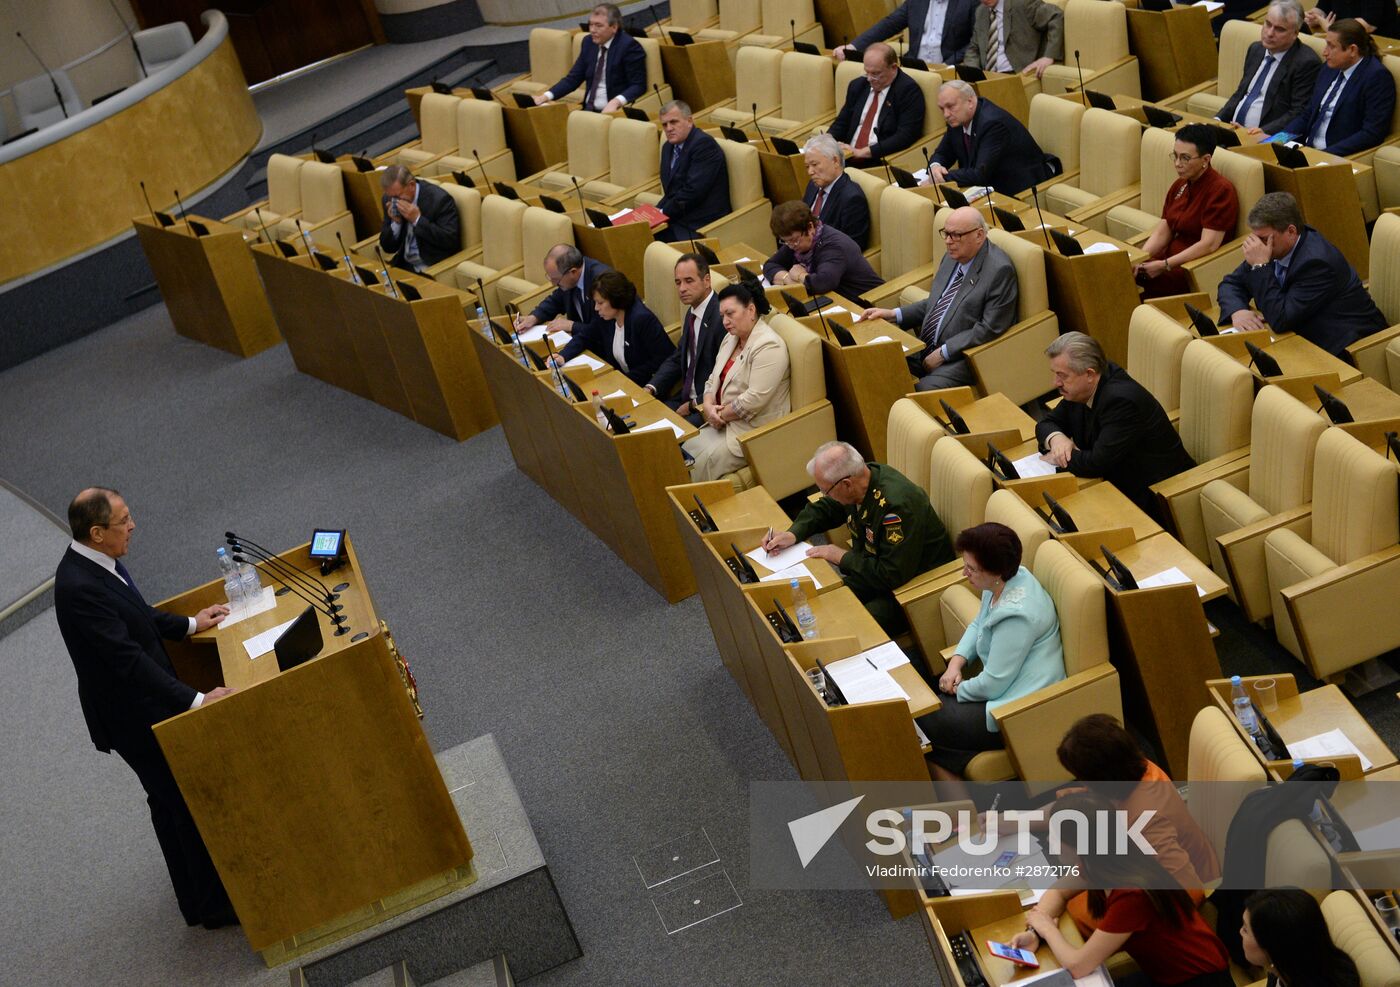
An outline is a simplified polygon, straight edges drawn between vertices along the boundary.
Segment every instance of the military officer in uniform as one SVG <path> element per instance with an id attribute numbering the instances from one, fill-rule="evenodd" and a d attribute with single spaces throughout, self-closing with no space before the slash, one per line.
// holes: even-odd
<path id="1" fill-rule="evenodd" d="M 952 548 L 944 527 L 922 489 L 888 465 L 865 462 L 857 449 L 847 443 L 835 441 L 822 444 L 806 467 L 824 496 L 806 505 L 787 531 L 768 534 L 761 547 L 774 552 L 845 522 L 850 530 L 850 550 L 834 545 L 813 546 L 806 554 L 837 565 L 845 582 L 889 636 L 907 629 L 902 610 L 892 595 L 895 589 L 919 574 L 954 559 Z"/>

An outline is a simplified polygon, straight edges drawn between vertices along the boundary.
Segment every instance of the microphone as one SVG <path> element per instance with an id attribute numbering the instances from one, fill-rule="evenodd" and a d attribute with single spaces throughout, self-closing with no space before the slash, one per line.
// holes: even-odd
<path id="1" fill-rule="evenodd" d="M 49 78 L 60 109 L 64 118 L 69 118 L 69 114 L 60 88 L 53 74 L 24 37 L 20 31 L 15 31 L 16 35 L 21 41 L 34 59 Z"/>
<path id="2" fill-rule="evenodd" d="M 1031 188 L 1038 218 L 1039 218 L 1047 252 L 1053 252 L 1048 228 L 1045 223 L 1041 211 L 1038 200 L 1038 187 L 1033 183 Z"/>
<path id="3" fill-rule="evenodd" d="M 764 133 L 759 125 L 757 111 L 757 103 L 753 102 L 751 107 L 753 116 L 753 120 L 756 129 L 760 137 L 767 145 L 770 153 L 775 153 L 772 144 Z"/>
<path id="4" fill-rule="evenodd" d="M 888 182 L 891 186 L 895 186 L 895 180 L 892 174 L 891 167 L 888 160 L 882 160 L 882 164 L 886 173 Z"/>
<path id="5" fill-rule="evenodd" d="M 271 244 L 273 241 L 261 215 L 260 208 L 255 207 L 254 211 L 260 227 L 264 242 Z M 144 185 L 143 192 L 144 194 Z"/>
<path id="6" fill-rule="evenodd" d="M 589 226 L 594 226 L 592 220 L 588 217 L 583 195 L 576 177 L 571 175 L 570 177 L 578 198 L 580 206 L 580 210 L 584 217 L 585 223 Z"/>
<path id="7" fill-rule="evenodd" d="M 795 31 L 795 19 L 790 19 L 790 28 L 793 50 L 796 51 L 797 41 Z"/>
<path id="8" fill-rule="evenodd" d="M 832 332 L 824 317 L 821 304 L 821 296 L 817 296 L 814 300 L 815 310 L 827 338 L 834 339 Z"/>
<path id="9" fill-rule="evenodd" d="M 1080 51 L 1076 48 L 1073 53 L 1078 74 L 1081 96 L 1082 105 L 1088 106 L 1087 95 L 1085 88 L 1080 60 Z"/>
<path id="10" fill-rule="evenodd" d="M 356 271 L 343 241 L 343 235 L 337 230 L 336 237 L 342 252 L 343 258 L 350 276 L 352 283 L 363 286 L 363 282 Z"/>
<path id="11" fill-rule="evenodd" d="M 145 186 L 144 181 L 140 181 L 139 185 L 149 212 L 151 213 L 153 221 L 159 225 L 159 221 L 152 206 Z M 261 221 L 260 214 L 258 219 Z"/>
<path id="12" fill-rule="evenodd" d="M 561 363 L 555 363 L 556 354 L 547 329 L 543 337 L 546 347 L 546 359 L 552 370 L 558 388 L 566 401 L 572 402 L 568 387 L 565 382 Z"/>
<path id="13" fill-rule="evenodd" d="M 649 5 L 647 9 L 656 25 L 660 44 L 667 44 L 666 33 L 654 5 Z"/>
<path id="14" fill-rule="evenodd" d="M 926 163 L 926 172 L 929 176 L 930 184 L 935 190 L 935 196 L 936 206 L 940 208 L 944 205 L 941 193 L 937 182 L 933 180 L 931 157 L 926 145 L 920 148 L 920 149 Z"/>
<path id="15" fill-rule="evenodd" d="M 376 256 L 380 262 L 382 273 L 392 296 L 396 298 L 403 298 L 390 274 L 389 268 L 380 248 L 376 243 L 375 250 Z"/>
<path id="16" fill-rule="evenodd" d="M 107 0 L 119 20 L 129 39 L 143 78 L 149 77 L 149 73 L 146 67 L 135 37 L 125 19 L 113 0 Z"/>
<path id="17" fill-rule="evenodd" d="M 314 256 L 316 252 L 309 238 L 309 236 L 304 229 L 300 218 L 296 218 L 294 221 L 301 238 L 309 256 Z M 178 200 L 178 192 L 177 194 L 177 202 Z"/>
<path id="18" fill-rule="evenodd" d="M 194 233 L 193 229 L 189 224 L 189 220 L 187 216 L 186 210 L 177 189 L 174 189 L 174 194 L 181 217 L 186 223 L 188 231 Z"/>
<path id="19" fill-rule="evenodd" d="M 478 288 L 478 296 L 488 327 L 492 326 L 493 322 L 486 296 L 483 279 L 477 276 L 476 281 Z M 511 332 L 517 346 L 522 365 L 529 371 L 531 365 L 525 351 L 525 345 L 520 339 L 519 332 Z"/>
<path id="20" fill-rule="evenodd" d="M 345 625 L 346 617 L 341 613 L 328 609 L 324 603 L 320 603 L 302 590 L 282 577 L 274 568 L 264 567 L 263 571 L 311 605 L 319 613 L 327 618 L 336 628 L 334 635 L 339 636 L 349 632 L 349 628 Z M 256 565 L 255 561 L 235 551 L 233 558 L 236 563 Z M 340 609 L 338 604 L 336 610 Z"/>
<path id="21" fill-rule="evenodd" d="M 278 567 L 299 580 L 303 586 L 314 588 L 315 593 L 321 597 L 323 604 L 334 607 L 333 613 L 344 609 L 334 602 L 339 599 L 339 594 L 329 591 L 325 586 L 257 544 L 230 531 L 225 531 L 226 543 L 237 552 L 246 552 L 257 555 L 260 559 Z"/>
<path id="22" fill-rule="evenodd" d="M 485 187 L 488 193 L 494 193 L 495 189 L 488 176 L 477 150 L 473 149 L 471 153 L 481 171 Z"/>

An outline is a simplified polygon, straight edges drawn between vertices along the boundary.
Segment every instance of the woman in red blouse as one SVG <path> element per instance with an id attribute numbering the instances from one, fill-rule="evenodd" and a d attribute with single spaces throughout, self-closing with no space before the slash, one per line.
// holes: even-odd
<path id="1" fill-rule="evenodd" d="M 1150 259 L 1136 266 L 1134 272 L 1146 299 L 1192 291 L 1190 280 L 1181 265 L 1216 250 L 1235 229 L 1239 211 L 1237 193 L 1231 182 L 1210 166 L 1216 144 L 1211 125 L 1190 124 L 1177 131 L 1172 159 L 1179 178 L 1169 187 L 1162 211 L 1162 218 L 1142 247 Z"/>

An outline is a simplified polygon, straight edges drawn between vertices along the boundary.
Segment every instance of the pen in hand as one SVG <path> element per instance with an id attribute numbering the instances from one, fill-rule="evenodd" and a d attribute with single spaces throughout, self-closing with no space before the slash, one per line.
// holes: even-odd
<path id="1" fill-rule="evenodd" d="M 774 532 L 772 526 L 768 530 L 763 542 L 766 552 L 770 555 L 772 554 L 771 543 L 774 537 Z"/>

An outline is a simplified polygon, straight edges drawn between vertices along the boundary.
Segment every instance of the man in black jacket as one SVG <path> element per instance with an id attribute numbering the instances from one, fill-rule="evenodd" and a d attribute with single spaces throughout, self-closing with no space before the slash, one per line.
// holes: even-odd
<path id="1" fill-rule="evenodd" d="M 962 186 L 989 186 L 1006 195 L 1015 195 L 1050 176 L 1052 170 L 1046 156 L 1025 127 L 1013 116 L 987 99 L 979 97 L 971 85 L 959 79 L 943 83 L 939 90 L 938 104 L 948 128 L 933 155 L 929 181 L 936 183 L 950 181 Z"/>
<path id="2" fill-rule="evenodd" d="M 1303 16 L 1301 8 L 1295 0 L 1276 0 L 1267 9 L 1261 29 L 1260 41 L 1251 44 L 1246 52 L 1243 73 L 1236 89 L 1215 118 L 1244 128 L 1253 136 L 1278 133 L 1288 121 L 1306 111 L 1322 64 L 1316 53 L 1298 38 Z"/>
<path id="3" fill-rule="evenodd" d="M 681 334 L 676 348 L 644 387 L 698 427 L 705 423 L 700 409 L 703 389 L 712 372 L 719 347 L 726 333 L 718 311 L 718 301 L 712 287 L 709 265 L 698 253 L 685 253 L 675 263 L 674 274 L 678 297 L 685 307 Z"/>
<path id="4" fill-rule="evenodd" d="M 543 299 L 530 314 L 519 317 L 514 324 L 518 332 L 546 322 L 550 333 L 562 331 L 583 339 L 595 328 L 603 326 L 606 321 L 597 312 L 592 302 L 592 285 L 597 276 L 612 269 L 602 262 L 587 258 L 575 245 L 562 243 L 553 246 L 542 263 L 547 277 L 556 289 Z"/>
<path id="5" fill-rule="evenodd" d="M 832 52 L 837 61 L 843 60 L 851 49 L 863 50 L 874 42 L 887 40 L 907 30 L 908 34 L 908 52 L 928 64 L 954 65 L 960 62 L 971 39 L 977 0 L 944 0 L 932 3 L 928 0 L 908 0 L 900 4 L 888 15 L 855 38 L 850 45 L 839 46 Z"/>
<path id="6" fill-rule="evenodd" d="M 844 152 L 838 142 L 828 134 L 820 134 L 809 139 L 803 150 L 804 163 L 810 180 L 801 198 L 820 222 L 846 234 L 864 251 L 868 246 L 871 223 L 870 208 L 864 192 L 845 172 Z"/>
<path id="7" fill-rule="evenodd" d="M 1158 401 L 1120 367 L 1108 362 L 1100 344 L 1088 335 L 1073 330 L 1058 337 L 1046 350 L 1056 387 L 1063 400 L 1037 425 L 1036 434 L 1046 461 L 1077 476 L 1102 478 L 1112 483 L 1151 517 L 1162 520 L 1149 486 L 1195 466 Z"/>
<path id="8" fill-rule="evenodd" d="M 460 219 L 457 205 L 450 195 L 432 183 L 418 182 L 410 171 L 402 165 L 390 165 L 383 170 L 380 181 L 384 197 L 384 219 L 379 240 L 382 250 L 391 257 L 393 266 L 420 272 L 461 250 Z"/>
<path id="9" fill-rule="evenodd" d="M 147 603 L 120 559 L 126 554 L 135 525 L 124 499 L 114 490 L 96 487 L 82 490 L 69 505 L 68 516 L 73 540 L 57 567 L 53 594 L 58 625 L 76 672 L 81 706 L 94 746 L 103 753 L 115 750 L 136 774 L 146 792 L 153 824 L 186 924 L 216 928 L 238 921 L 174 778 L 155 739 L 151 726 L 176 715 L 219 699 L 233 691 L 222 686 L 203 694 L 178 679 L 161 639 L 178 640 L 221 623 L 229 609 L 221 604 L 207 607 L 191 618 L 158 611 Z"/>
<path id="10" fill-rule="evenodd" d="M 670 243 L 702 237 L 701 228 L 731 212 L 728 173 L 724 154 L 714 137 L 694 127 L 691 108 L 684 101 L 674 100 L 664 107 L 659 120 L 666 141 L 661 150 L 659 175 L 664 194 L 657 206 L 668 218 L 667 228 L 659 238 Z"/>
<path id="11" fill-rule="evenodd" d="M 842 146 L 857 167 L 878 166 L 887 157 L 912 146 L 923 134 L 926 107 L 923 93 L 918 84 L 900 70 L 896 53 L 889 44 L 879 43 L 870 46 L 863 55 L 864 75 L 850 82 L 843 106 L 828 131 Z"/>

